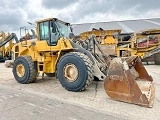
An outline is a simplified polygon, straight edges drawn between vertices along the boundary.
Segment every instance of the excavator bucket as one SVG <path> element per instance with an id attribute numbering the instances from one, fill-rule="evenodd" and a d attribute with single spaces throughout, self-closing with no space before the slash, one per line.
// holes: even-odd
<path id="1" fill-rule="evenodd" d="M 108 70 L 108 74 L 106 78 L 105 77 L 104 86 L 105 90 L 108 96 L 116 100 L 131 103 L 136 104 L 141 106 L 152 107 L 154 102 L 155 90 L 155 89 L 152 77 L 148 75 L 148 74 L 141 61 L 139 57 L 137 56 L 132 56 L 128 58 L 114 58 L 110 63 L 109 69 Z"/>

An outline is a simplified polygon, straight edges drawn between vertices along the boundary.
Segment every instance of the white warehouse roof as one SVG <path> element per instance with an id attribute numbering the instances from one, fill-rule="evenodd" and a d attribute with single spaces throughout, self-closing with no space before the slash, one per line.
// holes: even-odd
<path id="1" fill-rule="evenodd" d="M 160 18 L 153 18 L 149 19 L 142 19 L 134 20 L 118 21 L 104 22 L 90 23 L 76 24 L 72 24 L 73 29 L 73 33 L 76 35 L 78 35 L 83 32 L 90 31 L 92 31 L 93 28 L 97 29 L 101 28 L 105 30 L 117 29 L 121 29 L 123 31 L 121 32 L 125 34 L 127 33 L 131 33 L 141 30 L 149 29 L 160 28 Z"/>

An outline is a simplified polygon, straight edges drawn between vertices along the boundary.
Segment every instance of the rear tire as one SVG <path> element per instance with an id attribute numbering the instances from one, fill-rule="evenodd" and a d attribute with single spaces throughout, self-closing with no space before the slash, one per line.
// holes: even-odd
<path id="1" fill-rule="evenodd" d="M 74 91 L 76 92 L 84 90 L 89 84 L 91 84 L 94 78 L 93 77 L 93 64 L 89 57 L 86 55 L 82 53 L 76 52 L 70 52 L 72 53 L 68 53 L 61 57 L 61 58 L 58 63 L 57 68 L 57 77 L 59 80 L 62 86 L 66 89 L 70 91 Z"/>
<path id="2" fill-rule="evenodd" d="M 156 54 L 155 53 L 154 60 L 154 61 L 156 65 L 160 65 L 160 53 Z"/>
<path id="3" fill-rule="evenodd" d="M 20 56 L 19 58 L 18 56 L 14 62 L 13 67 L 13 74 L 17 82 L 22 83 L 20 84 L 25 84 L 34 82 L 36 79 L 38 72 L 37 74 L 37 70 L 35 70 L 34 66 L 34 62 L 33 62 L 31 57 L 29 56 Z"/>

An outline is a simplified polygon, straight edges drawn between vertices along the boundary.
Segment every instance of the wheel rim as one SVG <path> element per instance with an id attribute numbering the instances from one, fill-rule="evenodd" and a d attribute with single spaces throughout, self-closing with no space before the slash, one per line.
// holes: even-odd
<path id="1" fill-rule="evenodd" d="M 76 81 L 76 80 L 78 77 L 78 71 L 77 67 L 73 64 L 68 64 L 64 67 L 63 71 L 65 72 L 63 73 L 65 78 L 66 78 L 68 82 L 72 82 Z"/>
<path id="2" fill-rule="evenodd" d="M 18 64 L 16 67 L 17 74 L 19 77 L 23 77 L 25 74 L 25 68 L 22 64 Z"/>

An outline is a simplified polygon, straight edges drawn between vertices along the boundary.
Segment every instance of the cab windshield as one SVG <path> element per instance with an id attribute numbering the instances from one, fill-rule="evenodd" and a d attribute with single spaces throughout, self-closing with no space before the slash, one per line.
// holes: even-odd
<path id="1" fill-rule="evenodd" d="M 69 37 L 69 33 L 71 33 L 71 26 L 69 24 L 61 22 L 62 21 L 57 21 L 55 22 L 58 28 L 58 29 L 57 33 L 58 32 L 61 38 L 62 37 L 68 38 Z"/>

